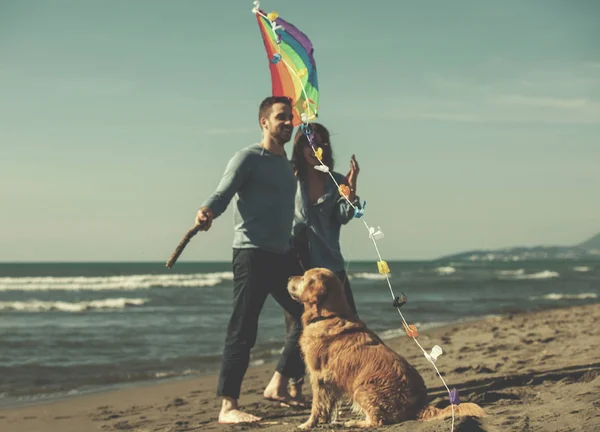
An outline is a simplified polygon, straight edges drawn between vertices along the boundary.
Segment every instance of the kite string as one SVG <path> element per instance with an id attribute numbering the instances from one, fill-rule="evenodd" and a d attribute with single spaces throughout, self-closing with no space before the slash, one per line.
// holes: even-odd
<path id="1" fill-rule="evenodd" d="M 450 404 L 452 412 L 451 432 L 454 430 L 455 415 L 454 408 L 454 404 L 452 403 L 450 390 L 438 369 L 434 361 L 420 344 L 415 336 L 408 335 L 412 338 L 423 353 L 425 357 L 432 365 L 447 391 L 450 398 Z M 382 257 L 375 238 L 365 218 L 362 220 L 374 245 L 379 261 L 383 261 Z M 393 300 L 396 297 L 391 284 L 389 273 L 384 274 Z M 396 307 L 402 321 L 408 329 L 408 324 L 399 307 Z M 314 146 L 309 137 L 309 139 L 312 149 L 321 165 L 326 167 L 317 154 Z M 341 194 L 344 198 L 354 210 L 355 212 L 359 209 L 349 200 L 348 196 Z M 339 190 L 340 185 L 330 171 L 328 169 L 327 172 Z"/>
<path id="2" fill-rule="evenodd" d="M 282 61 L 287 68 L 299 82 L 306 102 L 306 107 L 308 111 L 301 119 L 305 127 L 309 126 L 309 120 L 315 117 L 312 114 L 306 91 L 301 79 L 296 72 L 281 55 L 281 47 L 276 43 L 278 53 L 281 57 L 280 61 Z M 447 385 L 435 363 L 418 341 L 416 336 L 409 335 L 421 350 L 426 358 L 432 365 L 447 391 L 451 400 L 450 404 L 452 412 L 451 432 L 454 430 L 455 414 L 450 391 Z M 340 190 L 340 186 L 329 169 L 322 161 L 316 151 L 312 138 L 312 134 L 306 136 L 308 137 L 311 147 L 322 167 L 325 167 L 327 173 Z M 379 261 L 383 261 L 382 257 L 375 238 L 367 222 L 363 218 L 363 223 L 369 233 L 369 236 L 373 242 Z M 255 2 L 256 7 L 253 11 L 268 20 L 271 24 L 271 30 L 277 40 L 279 37 L 275 30 L 276 24 L 272 21 L 258 9 L 258 4 Z M 384 273 L 393 300 L 396 298 L 388 273 Z M 355 213 L 359 210 L 357 206 L 353 204 L 345 194 L 341 194 L 348 203 L 353 209 Z M 404 324 L 408 329 L 408 324 L 398 305 L 397 310 Z M 349 267 L 349 262 L 346 270 L 347 271 Z M 346 272 L 346 278 L 348 277 Z"/>
<path id="3" fill-rule="evenodd" d="M 408 335 L 412 338 L 423 353 L 425 357 L 432 365 L 447 391 L 450 398 L 450 390 L 447 385 L 435 363 L 425 350 L 420 344 L 415 336 Z M 363 223 L 365 226 L 374 245 L 379 261 L 383 261 L 382 257 L 377 244 L 376 240 L 372 234 L 368 224 L 364 218 Z M 384 275 L 385 277 L 393 300 L 396 297 L 391 284 L 388 272 Z M 455 414 L 454 409 L 454 405 L 451 399 L 450 404 L 452 412 L 452 416 L 451 431 L 454 431 Z M 408 324 L 399 307 L 397 309 L 402 321 L 408 329 Z M 349 199 L 347 196 L 342 194 L 342 195 L 354 210 L 356 213 L 357 208 Z M 339 189 L 340 186 L 330 171 L 327 171 L 333 181 Z M 317 156 L 315 149 L 311 142 L 315 156 Z M 321 160 L 317 157 L 322 166 L 325 166 Z"/>
<path id="4" fill-rule="evenodd" d="M 441 374 L 434 361 L 420 344 L 415 336 L 408 335 L 412 338 L 423 353 L 425 357 L 432 365 L 447 391 L 450 398 L 451 392 Z M 382 257 L 375 238 L 371 232 L 370 227 L 364 218 L 363 223 L 365 226 L 374 245 L 379 261 L 383 261 Z M 391 284 L 388 272 L 383 276 L 385 276 L 392 298 L 395 299 L 396 297 Z M 450 404 L 452 412 L 451 432 L 454 430 L 455 414 L 454 409 L 454 405 L 450 399 Z M 408 324 L 399 307 L 396 307 L 402 321 L 408 329 Z M 349 199 L 346 195 L 342 194 L 342 195 L 353 209 L 356 213 L 357 208 Z M 329 170 L 327 172 L 339 190 L 340 186 Z M 311 141 L 311 146 L 314 152 L 322 166 L 325 166 L 321 160 L 320 160 L 317 155 L 314 147 Z"/>

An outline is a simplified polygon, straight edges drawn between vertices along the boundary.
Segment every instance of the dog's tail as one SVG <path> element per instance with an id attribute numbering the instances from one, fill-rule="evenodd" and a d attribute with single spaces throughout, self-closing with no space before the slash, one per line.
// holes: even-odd
<path id="1" fill-rule="evenodd" d="M 424 408 L 418 416 L 419 420 L 432 420 L 448 418 L 452 416 L 452 405 L 442 409 L 430 405 Z M 454 405 L 454 413 L 455 417 L 464 417 L 468 416 L 477 417 L 485 417 L 486 415 L 485 411 L 478 405 L 473 403 L 462 403 L 459 405 Z"/>

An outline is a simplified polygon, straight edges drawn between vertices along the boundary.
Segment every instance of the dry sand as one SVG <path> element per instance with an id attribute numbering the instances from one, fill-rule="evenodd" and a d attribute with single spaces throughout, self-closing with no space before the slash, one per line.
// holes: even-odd
<path id="1" fill-rule="evenodd" d="M 449 386 L 459 389 L 462 402 L 468 401 L 480 404 L 489 415 L 482 419 L 456 419 L 454 431 L 600 431 L 600 303 L 586 306 L 542 311 L 456 325 L 425 332 L 418 339 L 427 350 L 437 343 L 445 350 L 437 363 Z M 263 400 L 262 391 L 273 371 L 273 364 L 249 369 L 243 386 L 241 402 L 245 410 L 263 416 L 262 424 L 250 426 L 223 426 L 216 423 L 219 402 L 214 396 L 217 380 L 215 375 L 96 394 L 32 406 L 0 410 L 0 432 L 44 432 L 131 431 L 235 431 L 255 430 L 273 432 L 290 431 L 307 419 L 309 410 L 285 408 Z M 414 342 L 406 338 L 399 338 L 388 342 L 391 347 L 406 357 L 422 374 L 428 386 L 432 403 L 447 406 L 447 395 L 434 371 Z M 414 421 L 377 428 L 383 431 L 451 431 L 451 423 L 448 419 L 443 421 L 420 422 Z M 340 430 L 345 428 L 338 425 L 321 426 L 316 430 Z M 340 420 L 347 420 L 352 415 L 344 407 Z"/>

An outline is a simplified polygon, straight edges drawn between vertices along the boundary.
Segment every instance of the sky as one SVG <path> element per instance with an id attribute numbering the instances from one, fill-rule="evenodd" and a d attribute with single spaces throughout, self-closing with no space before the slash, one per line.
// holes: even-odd
<path id="1" fill-rule="evenodd" d="M 352 153 L 359 161 L 358 193 L 368 204 L 363 219 L 386 234 L 378 243 L 383 259 L 430 259 L 460 251 L 526 245 L 575 245 L 600 231 L 600 2 L 593 0 L 422 1 L 387 0 L 356 1 L 264 0 L 260 8 L 276 12 L 307 34 L 314 44 L 320 91 L 320 121 L 331 130 L 336 169 L 346 174 Z M 258 103 L 272 91 L 267 57 L 250 0 L 165 2 L 152 0 L 62 1 L 1 0 L 0 11 L 0 261 L 165 261 L 194 222 L 196 210 L 216 187 L 229 158 L 240 149 L 261 140 L 257 119 Z M 232 204 L 208 232 L 197 235 L 184 251 L 180 261 L 226 261 L 232 259 L 233 217 Z M 355 219 L 342 229 L 342 249 L 347 260 L 378 259 L 364 225 Z"/>

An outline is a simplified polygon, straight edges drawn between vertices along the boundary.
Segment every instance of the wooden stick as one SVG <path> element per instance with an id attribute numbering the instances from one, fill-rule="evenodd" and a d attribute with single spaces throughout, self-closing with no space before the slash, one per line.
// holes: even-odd
<path id="1" fill-rule="evenodd" d="M 166 267 L 170 269 L 174 265 L 186 246 L 195 235 L 203 228 L 204 224 L 198 224 L 188 231 L 183 238 L 169 259 L 166 263 Z"/>

